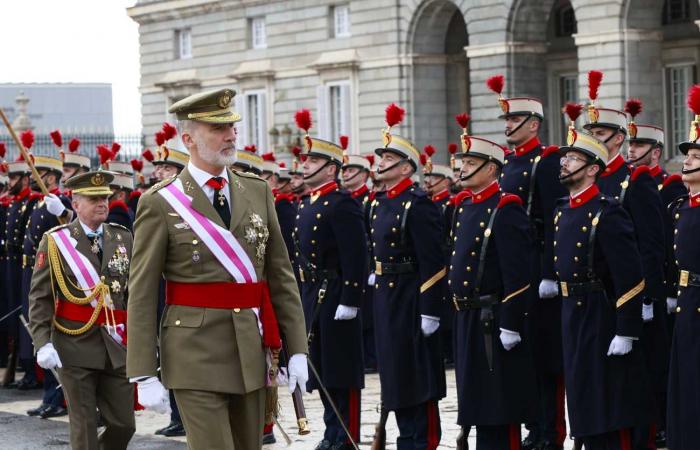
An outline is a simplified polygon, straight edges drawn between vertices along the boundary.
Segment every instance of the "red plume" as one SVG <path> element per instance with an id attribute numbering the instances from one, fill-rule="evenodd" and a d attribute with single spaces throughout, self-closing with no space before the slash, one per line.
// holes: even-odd
<path id="1" fill-rule="evenodd" d="M 432 157 L 435 153 L 436 151 L 435 147 L 431 145 L 428 145 L 424 147 L 424 151 L 425 153 L 428 157 Z"/>
<path id="2" fill-rule="evenodd" d="M 276 160 L 275 155 L 273 152 L 270 152 L 262 154 L 262 158 L 264 161 L 275 162 Z"/>
<path id="3" fill-rule="evenodd" d="M 310 129 L 312 125 L 311 113 L 308 109 L 303 109 L 296 112 L 294 117 L 298 128 L 304 130 L 307 134 Z"/>
<path id="4" fill-rule="evenodd" d="M 456 116 L 455 119 L 462 129 L 467 129 L 470 119 L 470 115 L 467 113 L 463 113 Z"/>
<path id="5" fill-rule="evenodd" d="M 420 154 L 420 164 L 424 166 L 426 165 L 428 160 L 428 156 L 425 154 Z"/>
<path id="6" fill-rule="evenodd" d="M 163 131 L 159 131 L 155 133 L 155 139 L 156 143 L 159 147 L 163 145 L 164 144 L 166 140 L 165 138 L 165 134 Z"/>
<path id="7" fill-rule="evenodd" d="M 281 162 L 278 164 L 280 168 L 286 168 L 286 164 L 283 162 Z"/>
<path id="8" fill-rule="evenodd" d="M 244 149 L 244 150 L 252 153 L 256 153 L 257 151 L 256 145 L 252 144 L 254 145 L 245 146 Z"/>
<path id="9" fill-rule="evenodd" d="M 375 159 L 374 155 L 370 154 L 368 155 L 366 155 L 365 158 L 369 161 L 370 165 L 370 167 L 374 165 L 375 161 Z"/>
<path id="10" fill-rule="evenodd" d="M 144 165 L 142 160 L 134 159 L 133 158 L 130 162 L 131 165 L 135 172 L 141 172 L 143 169 L 143 165 Z"/>
<path id="11" fill-rule="evenodd" d="M 341 148 L 344 150 L 347 150 L 349 140 L 348 136 L 342 135 L 339 138 Z"/>
<path id="12" fill-rule="evenodd" d="M 689 90 L 687 104 L 690 110 L 696 115 L 700 115 L 700 85 L 693 85 Z"/>
<path id="13" fill-rule="evenodd" d="M 27 130 L 23 132 L 22 132 L 20 136 L 20 139 L 22 144 L 25 148 L 27 150 L 31 149 L 34 143 L 35 139 L 33 132 L 31 130 Z"/>
<path id="14" fill-rule="evenodd" d="M 113 156 L 117 157 L 116 156 L 119 152 L 121 148 L 121 146 L 119 143 L 115 142 L 113 142 L 111 146 L 111 151 L 113 155 Z"/>
<path id="15" fill-rule="evenodd" d="M 624 110 L 634 119 L 642 110 L 642 101 L 638 99 L 628 99 L 625 104 Z"/>
<path id="16" fill-rule="evenodd" d="M 580 115 L 583 109 L 583 105 L 579 104 L 571 103 L 566 103 L 564 110 L 566 114 L 569 118 L 571 122 L 575 122 Z"/>
<path id="17" fill-rule="evenodd" d="M 145 149 L 142 153 L 143 158 L 151 162 L 154 160 L 154 155 L 150 149 Z"/>
<path id="18" fill-rule="evenodd" d="M 50 136 L 53 142 L 58 148 L 62 148 L 63 145 L 62 136 L 59 130 L 55 130 L 50 132 Z"/>
<path id="19" fill-rule="evenodd" d="M 486 79 L 486 83 L 489 89 L 497 94 L 501 95 L 504 85 L 504 75 L 496 75 Z"/>
<path id="20" fill-rule="evenodd" d="M 80 145 L 80 140 L 76 138 L 73 138 L 69 143 L 68 147 L 70 152 L 73 153 L 77 151 Z"/>
<path id="21" fill-rule="evenodd" d="M 103 144 L 101 144 L 97 146 L 97 152 L 99 156 L 101 165 L 104 165 L 111 160 L 114 155 L 113 154 L 109 147 Z"/>
<path id="22" fill-rule="evenodd" d="M 457 144 L 455 143 L 449 143 L 448 148 L 448 152 L 453 155 L 457 152 L 458 148 Z"/>
<path id="23" fill-rule="evenodd" d="M 298 146 L 294 146 L 292 149 L 292 153 L 295 157 L 299 157 L 300 153 L 301 155 L 302 149 Z"/>
<path id="24" fill-rule="evenodd" d="M 394 103 L 392 103 L 385 109 L 385 119 L 388 126 L 392 127 L 402 122 L 404 118 L 405 114 L 405 110 L 398 106 Z"/>
<path id="25" fill-rule="evenodd" d="M 4 158 L 6 154 L 6 146 L 4 142 L 0 142 L 0 158 Z"/>
<path id="26" fill-rule="evenodd" d="M 177 130 L 174 126 L 167 122 L 165 122 L 162 127 L 162 131 L 164 135 L 165 141 L 169 140 L 177 135 Z"/>
<path id="27" fill-rule="evenodd" d="M 600 85 L 603 78 L 603 73 L 595 70 L 591 70 L 588 74 L 589 93 L 589 97 L 591 101 L 597 100 L 598 95 L 598 89 Z"/>

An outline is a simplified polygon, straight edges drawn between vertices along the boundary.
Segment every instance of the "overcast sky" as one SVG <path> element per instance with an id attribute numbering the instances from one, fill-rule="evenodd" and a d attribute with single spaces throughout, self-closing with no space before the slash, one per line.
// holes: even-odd
<path id="1" fill-rule="evenodd" d="M 136 0 L 23 0 L 19 1 L 2 1 L 0 24 L 0 36 L 2 63 L 0 70 L 0 83 L 38 82 L 101 82 L 112 83 L 115 133 L 139 133 L 141 129 L 140 115 L 138 25 L 127 16 L 126 8 L 134 4 Z"/>

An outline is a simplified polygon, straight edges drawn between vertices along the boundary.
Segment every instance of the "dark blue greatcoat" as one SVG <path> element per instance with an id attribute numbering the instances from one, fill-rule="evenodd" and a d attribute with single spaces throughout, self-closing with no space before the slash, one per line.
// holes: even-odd
<path id="1" fill-rule="evenodd" d="M 504 192 L 518 195 L 523 202 L 523 206 L 529 216 L 535 251 L 531 253 L 532 280 L 529 300 L 532 304 L 527 325 L 533 341 L 533 353 L 537 369 L 553 375 L 562 374 L 561 327 L 561 297 L 539 299 L 539 284 L 542 279 L 556 280 L 553 265 L 553 213 L 557 199 L 565 196 L 566 192 L 559 180 L 560 165 L 558 152 L 545 148 L 537 138 L 533 138 L 506 157 L 501 179 L 501 188 Z"/>
<path id="2" fill-rule="evenodd" d="M 454 345 L 459 412 L 457 422 L 462 426 L 520 424 L 534 418 L 536 399 L 536 385 L 530 338 L 522 332 L 529 303 L 530 273 L 522 268 L 532 251 L 532 239 L 529 221 L 518 197 L 511 194 L 503 198 L 495 182 L 491 188 L 466 200 L 457 206 L 455 226 L 453 231 L 454 249 L 451 256 L 449 276 L 450 295 L 460 298 L 474 298 L 477 274 L 486 234 L 490 234 L 484 260 L 484 270 L 479 285 L 479 295 L 495 294 L 500 302 L 493 306 L 494 326 L 491 339 L 493 351 L 493 371 L 489 369 L 485 348 L 485 337 L 481 321 L 481 309 L 457 310 L 454 325 Z M 504 350 L 499 338 L 500 328 L 521 333 L 522 341 L 509 351 Z M 494 209 L 497 209 L 492 229 L 488 225 Z"/>
<path id="3" fill-rule="evenodd" d="M 389 410 L 415 406 L 430 400 L 437 400 L 445 396 L 445 375 L 439 331 L 425 338 L 421 330 L 421 315 L 439 317 L 444 299 L 446 276 L 445 258 L 440 250 L 444 236 L 444 221 L 440 210 L 422 190 L 413 186 L 409 179 L 405 179 L 390 190 L 377 194 L 371 209 L 370 228 L 374 263 L 415 263 L 415 270 L 408 273 L 376 275 L 374 295 L 375 333 L 383 405 Z"/>
<path id="4" fill-rule="evenodd" d="M 615 335 L 638 338 L 642 331 L 641 305 L 644 282 L 639 251 L 636 243 L 633 223 L 624 208 L 615 200 L 601 194 L 594 185 L 573 200 L 565 199 L 559 202 L 555 220 L 555 268 L 562 286 L 562 332 L 564 355 L 564 370 L 571 434 L 577 437 L 596 435 L 636 426 L 646 425 L 653 422 L 653 403 L 649 379 L 640 343 L 635 341 L 631 352 L 621 356 L 608 356 L 609 345 Z M 567 285 L 599 279 L 605 289 L 584 293 L 565 295 Z M 589 277 L 590 234 L 597 222 L 597 229 L 594 239 L 592 272 Z"/>
<path id="5" fill-rule="evenodd" d="M 348 192 L 339 189 L 334 182 L 318 189 L 319 194 L 306 196 L 301 200 L 296 221 L 295 239 L 298 243 L 294 255 L 295 271 L 305 270 L 301 280 L 301 294 L 307 329 L 312 326 L 314 334 L 310 350 L 310 356 L 327 388 L 364 388 L 364 370 L 362 346 L 362 326 L 361 311 L 355 319 L 341 321 L 334 318 L 338 304 L 360 308 L 367 277 L 366 271 L 367 241 L 361 208 Z M 325 296 L 313 324 L 314 310 L 323 281 L 323 276 L 314 277 L 308 270 L 310 264 L 318 271 L 329 271 L 336 275 L 328 278 Z M 307 388 L 311 391 L 319 387 L 315 377 L 311 375 Z"/>
<path id="6" fill-rule="evenodd" d="M 668 391 L 667 426 L 668 448 L 674 450 L 700 449 L 700 284 L 699 280 L 684 282 L 683 277 L 679 277 L 680 282 L 677 309 L 671 351 Z M 700 274 L 700 196 L 696 195 L 690 199 L 686 197 L 679 201 L 679 206 L 674 210 L 675 230 L 675 253 L 679 269 L 689 273 Z"/>

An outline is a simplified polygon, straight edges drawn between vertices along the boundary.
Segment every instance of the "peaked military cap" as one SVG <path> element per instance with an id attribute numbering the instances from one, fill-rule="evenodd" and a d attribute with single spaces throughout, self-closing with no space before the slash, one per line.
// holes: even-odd
<path id="1" fill-rule="evenodd" d="M 86 196 L 108 196 L 112 195 L 112 190 L 110 186 L 114 178 L 114 174 L 104 171 L 94 171 L 76 175 L 65 181 L 64 185 L 66 189 L 71 190 L 74 194 L 78 194 Z"/>
<path id="2" fill-rule="evenodd" d="M 169 112 L 176 115 L 179 120 L 190 120 L 208 123 L 234 123 L 241 120 L 240 114 L 231 110 L 231 103 L 236 93 L 233 89 L 222 89 L 207 91 L 191 95 L 175 103 L 169 108 Z"/>

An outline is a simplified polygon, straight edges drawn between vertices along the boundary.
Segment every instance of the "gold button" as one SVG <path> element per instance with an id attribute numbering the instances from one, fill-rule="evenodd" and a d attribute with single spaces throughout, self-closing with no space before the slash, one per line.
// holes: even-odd
<path id="1" fill-rule="evenodd" d="M 467 266 L 466 269 L 467 272 L 471 272 L 471 270 L 472 270 L 470 266 Z"/>
<path id="2" fill-rule="evenodd" d="M 474 251 L 472 251 L 470 255 L 473 257 L 476 256 L 476 252 Z"/>
<path id="3" fill-rule="evenodd" d="M 480 242 L 480 237 L 476 236 L 478 237 L 475 237 L 475 241 L 478 242 Z"/>
<path id="4" fill-rule="evenodd" d="M 468 286 L 468 281 L 464 281 L 463 284 L 464 286 Z"/>
<path id="5" fill-rule="evenodd" d="M 485 226 L 485 223 L 484 222 L 480 222 L 479 226 L 482 228 L 486 227 Z"/>
<path id="6" fill-rule="evenodd" d="M 582 306 L 582 302 L 581 301 L 577 301 L 577 306 Z"/>
<path id="7" fill-rule="evenodd" d="M 198 240 L 196 239 L 195 238 L 192 242 L 193 245 L 197 245 L 198 244 Z"/>
<path id="8" fill-rule="evenodd" d="M 389 285 L 390 288 L 393 288 L 394 287 L 394 283 L 392 282 L 390 282 Z"/>
<path id="9" fill-rule="evenodd" d="M 579 242 L 577 242 L 576 245 L 578 248 L 581 248 L 582 246 L 583 245 Z"/>
<path id="10" fill-rule="evenodd" d="M 587 232 L 587 227 L 585 226 L 583 226 L 582 229 L 583 232 Z"/>
<path id="11" fill-rule="evenodd" d="M 320 219 L 321 218 L 321 214 L 319 213 L 317 213 L 316 216 L 317 219 Z"/>
<path id="12" fill-rule="evenodd" d="M 175 325 L 178 326 L 182 323 L 181 322 L 179 319 L 175 321 Z"/>
<path id="13" fill-rule="evenodd" d="M 233 309 L 234 313 L 238 313 L 242 310 L 239 308 L 235 308 Z"/>
<path id="14" fill-rule="evenodd" d="M 679 305 L 676 309 L 677 314 L 678 313 L 681 312 L 681 308 Z"/>

